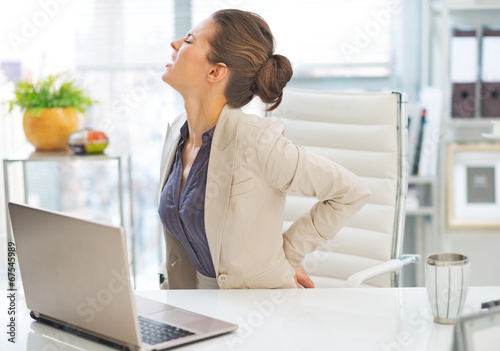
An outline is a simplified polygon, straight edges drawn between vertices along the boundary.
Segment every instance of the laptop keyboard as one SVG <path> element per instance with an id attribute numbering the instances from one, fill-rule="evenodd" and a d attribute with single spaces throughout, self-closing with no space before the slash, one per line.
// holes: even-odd
<path id="1" fill-rule="evenodd" d="M 139 323 L 143 342 L 153 345 L 190 335 L 193 335 L 194 333 L 188 331 L 180 328 L 163 323 L 159 322 L 139 316 Z"/>

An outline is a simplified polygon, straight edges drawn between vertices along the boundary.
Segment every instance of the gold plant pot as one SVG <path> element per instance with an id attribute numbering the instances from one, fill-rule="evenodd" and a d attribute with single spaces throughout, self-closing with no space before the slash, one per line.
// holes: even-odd
<path id="1" fill-rule="evenodd" d="M 27 140 L 38 150 L 57 150 L 67 148 L 67 144 L 69 135 L 77 130 L 79 126 L 79 111 L 73 108 L 48 108 L 41 111 L 40 115 L 36 116 L 32 115 L 29 109 L 25 114 L 23 120 L 23 127 Z"/>

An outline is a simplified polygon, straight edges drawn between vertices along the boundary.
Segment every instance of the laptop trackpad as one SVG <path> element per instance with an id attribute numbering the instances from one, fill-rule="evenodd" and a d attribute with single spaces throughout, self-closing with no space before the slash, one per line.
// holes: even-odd
<path id="1" fill-rule="evenodd" d="M 203 320 L 207 320 L 207 317 L 176 308 L 169 310 L 160 312 L 148 315 L 147 318 L 148 318 L 183 328 L 193 323 Z"/>
<path id="2" fill-rule="evenodd" d="M 135 294 L 135 298 L 137 310 L 137 314 L 141 316 L 146 316 L 153 313 L 174 309 L 175 307 L 164 303 L 147 298 Z"/>

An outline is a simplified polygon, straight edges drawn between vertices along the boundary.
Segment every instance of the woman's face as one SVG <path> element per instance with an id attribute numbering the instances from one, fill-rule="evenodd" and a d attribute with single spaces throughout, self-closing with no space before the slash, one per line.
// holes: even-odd
<path id="1" fill-rule="evenodd" d="M 207 57 L 210 47 L 208 39 L 215 31 L 215 24 L 212 19 L 207 19 L 197 25 L 187 34 L 185 38 L 178 39 L 172 42 L 171 46 L 174 50 L 171 57 L 172 61 L 166 64 L 166 69 L 162 76 L 162 80 L 181 93 L 185 91 L 191 92 L 195 89 L 203 88 L 206 79 L 212 65 L 208 62 Z"/>

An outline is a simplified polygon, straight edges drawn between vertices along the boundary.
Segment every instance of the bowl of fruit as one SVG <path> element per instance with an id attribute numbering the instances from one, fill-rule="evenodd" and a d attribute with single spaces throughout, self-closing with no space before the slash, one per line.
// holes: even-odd
<path id="1" fill-rule="evenodd" d="M 68 146 L 76 155 L 96 154 L 103 153 L 109 143 L 109 139 L 105 133 L 100 131 L 89 129 L 83 129 L 75 132 L 70 135 L 68 139 Z"/>

